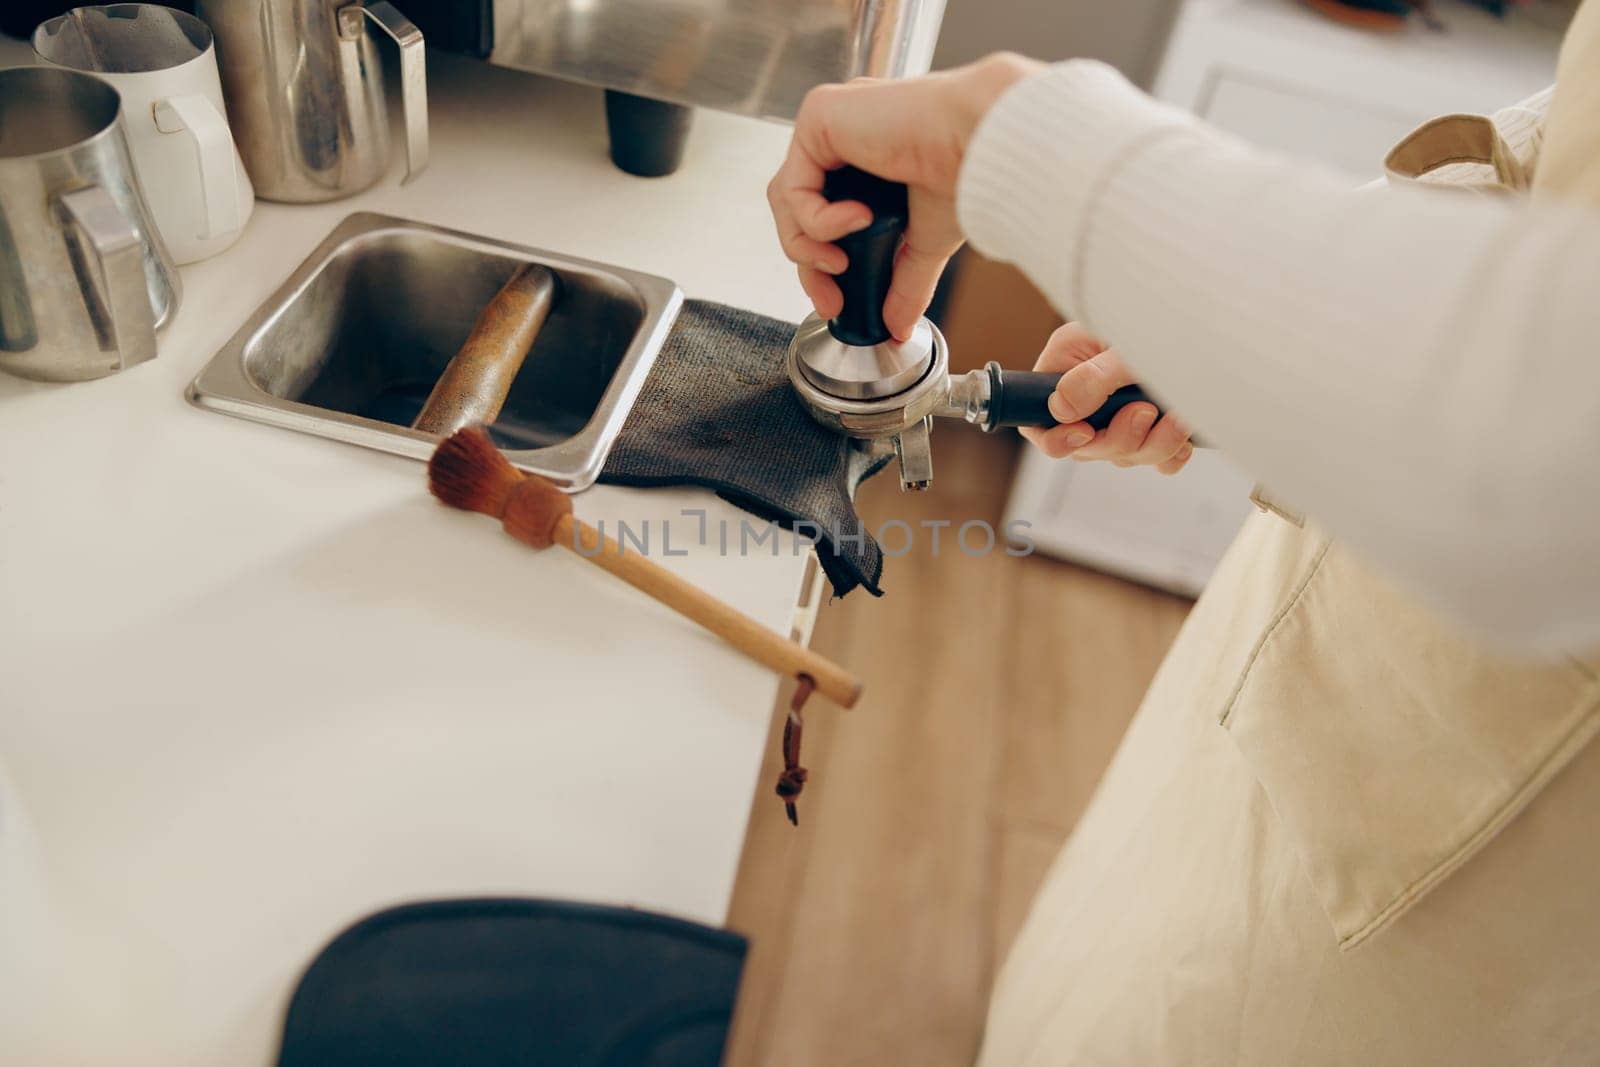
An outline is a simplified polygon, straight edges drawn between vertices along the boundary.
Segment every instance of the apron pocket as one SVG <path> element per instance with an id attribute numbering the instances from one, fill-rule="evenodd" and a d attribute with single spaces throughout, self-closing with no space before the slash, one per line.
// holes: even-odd
<path id="1" fill-rule="evenodd" d="M 1600 683 L 1592 666 L 1574 659 L 1544 664 L 1516 663 L 1493 656 L 1380 579 L 1334 543 L 1298 595 L 1260 641 L 1221 717 L 1298 851 L 1303 867 L 1345 950 L 1353 947 L 1400 916 L 1506 826 L 1600 728 Z"/>

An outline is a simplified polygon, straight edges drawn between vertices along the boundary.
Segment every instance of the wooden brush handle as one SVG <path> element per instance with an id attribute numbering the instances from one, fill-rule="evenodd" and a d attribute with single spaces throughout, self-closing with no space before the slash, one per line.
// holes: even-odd
<path id="1" fill-rule="evenodd" d="M 619 544 L 567 512 L 555 521 L 552 540 L 566 547 L 729 642 L 750 657 L 787 677 L 810 676 L 819 692 L 842 707 L 853 707 L 862 692 L 862 682 L 836 663 L 794 641 L 780 635 L 637 552 L 624 552 Z"/>
<path id="2" fill-rule="evenodd" d="M 498 516 L 507 534 L 539 550 L 557 542 L 732 644 L 747 655 L 786 677 L 809 677 L 818 691 L 842 707 L 853 707 L 863 690 L 861 681 L 830 660 L 777 633 L 636 552 L 627 554 L 618 543 L 574 517 L 571 499 L 548 480 L 536 475 L 522 475 L 499 453 L 485 431 L 476 427 L 454 434 L 439 446 L 430 464 L 430 486 L 437 497 L 451 505 Z"/>
<path id="3" fill-rule="evenodd" d="M 542 265 L 523 264 L 482 311 L 466 341 L 445 368 L 411 427 L 446 437 L 466 425 L 491 423 L 497 418 L 514 379 L 549 314 L 554 301 L 556 285 L 554 274 Z"/>

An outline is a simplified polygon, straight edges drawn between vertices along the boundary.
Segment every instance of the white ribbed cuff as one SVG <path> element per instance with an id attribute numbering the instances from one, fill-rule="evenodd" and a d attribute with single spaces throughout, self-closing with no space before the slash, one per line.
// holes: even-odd
<path id="1" fill-rule="evenodd" d="M 1093 60 L 1074 60 L 1050 67 L 1010 88 L 982 119 L 968 148 L 958 180 L 957 209 L 959 222 L 970 243 L 988 257 L 1017 264 L 1063 312 L 1079 310 L 1078 271 L 1081 239 L 1097 197 L 1116 168 L 1131 152 L 1168 132 L 1193 125 L 1191 116 L 1146 97 L 1111 66 Z"/>

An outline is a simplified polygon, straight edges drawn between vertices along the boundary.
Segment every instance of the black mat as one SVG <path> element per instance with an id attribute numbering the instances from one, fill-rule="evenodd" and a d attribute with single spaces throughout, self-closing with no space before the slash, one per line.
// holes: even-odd
<path id="1" fill-rule="evenodd" d="M 392 908 L 365 918 L 336 937 L 306 969 L 288 1005 L 278 1067 L 715 1067 L 721 1061 L 748 945 L 738 934 L 635 910 L 554 901 L 511 899 L 431 901 Z"/>
<path id="2" fill-rule="evenodd" d="M 796 398 L 785 374 L 784 359 L 795 325 L 711 302 L 687 301 L 601 474 L 601 482 L 632 486 L 692 485 L 708 488 L 740 508 L 816 539 L 818 558 L 838 597 L 859 586 L 878 596 L 882 554 L 857 514 L 852 500 L 859 484 L 888 464 L 888 455 L 869 455 L 862 446 L 815 423 Z M 730 528 L 726 551 L 770 552 L 772 547 Z M 710 530 L 707 538 L 721 546 L 721 531 Z"/>

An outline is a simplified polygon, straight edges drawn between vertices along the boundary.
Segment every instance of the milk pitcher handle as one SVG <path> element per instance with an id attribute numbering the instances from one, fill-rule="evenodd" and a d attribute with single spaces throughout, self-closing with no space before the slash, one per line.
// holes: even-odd
<path id="1" fill-rule="evenodd" d="M 429 134 L 424 41 L 421 31 L 387 0 L 365 0 L 338 9 L 339 35 L 348 40 L 359 36 L 364 30 L 363 19 L 369 19 L 396 43 L 399 50 L 407 162 L 406 182 L 410 182 L 427 166 L 429 159 Z"/>
<path id="2" fill-rule="evenodd" d="M 161 133 L 187 133 L 194 148 L 200 173 L 204 216 L 202 231 L 197 236 L 208 239 L 240 229 L 245 224 L 235 169 L 235 148 L 226 122 L 209 99 L 202 94 L 186 94 L 158 100 L 154 106 L 155 125 Z"/>
<path id="3" fill-rule="evenodd" d="M 92 186 L 62 195 L 58 203 L 81 235 L 92 276 L 87 287 L 99 307 L 93 308 L 91 316 L 118 355 L 122 371 L 154 358 L 157 353 L 155 320 L 143 267 L 143 249 L 140 233 L 103 187 Z"/>

